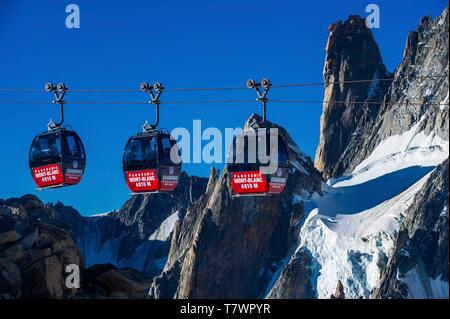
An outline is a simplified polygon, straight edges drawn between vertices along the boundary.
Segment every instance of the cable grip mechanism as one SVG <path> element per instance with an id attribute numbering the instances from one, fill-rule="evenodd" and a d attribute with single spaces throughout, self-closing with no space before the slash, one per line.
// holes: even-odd
<path id="1" fill-rule="evenodd" d="M 256 89 L 255 90 L 257 94 L 257 98 L 256 100 L 262 104 L 262 122 L 259 124 L 262 126 L 264 125 L 266 121 L 267 105 L 268 100 L 267 95 L 272 85 L 271 81 L 267 78 L 263 78 L 260 82 L 256 82 L 255 80 L 251 79 L 247 80 L 246 84 L 248 88 L 252 89 Z"/>
<path id="2" fill-rule="evenodd" d="M 49 131 L 54 130 L 61 128 L 64 122 L 64 106 L 65 102 L 64 97 L 67 91 L 68 91 L 68 87 L 63 83 L 59 83 L 56 87 L 54 84 L 50 83 L 46 83 L 44 88 L 46 92 L 51 92 L 53 95 L 53 99 L 52 103 L 60 105 L 60 110 L 61 118 L 59 122 L 55 122 L 52 118 L 50 121 L 47 125 L 47 127 Z"/>

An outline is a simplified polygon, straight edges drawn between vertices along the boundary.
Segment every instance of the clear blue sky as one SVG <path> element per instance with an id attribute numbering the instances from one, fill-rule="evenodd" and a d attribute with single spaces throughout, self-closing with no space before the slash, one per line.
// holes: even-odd
<path id="1" fill-rule="evenodd" d="M 385 1 L 212 1 L 99 1 L 77 0 L 68 1 L 0 0 L 0 88 L 42 88 L 46 81 L 63 81 L 72 88 L 135 89 L 141 81 L 162 81 L 167 87 L 242 86 L 248 78 L 270 77 L 273 83 L 321 81 L 328 24 L 352 14 L 366 16 L 365 7 L 370 3 L 379 4 L 381 12 L 381 29 L 373 30 L 385 63 L 392 72 L 401 59 L 408 31 L 415 29 L 421 16 L 430 14 L 434 17 L 442 12 L 448 2 L 443 0 Z M 83 139 L 88 156 L 86 175 L 79 186 L 37 193 L 28 169 L 28 151 L 33 135 L 44 130 L 49 119 L 59 117 L 56 107 L 51 105 L 0 104 L 1 170 L 0 199 L 35 193 L 46 202 L 60 201 L 73 206 L 86 215 L 119 208 L 129 196 L 121 171 L 121 153 L 128 136 L 137 132 L 145 119 L 154 119 L 153 109 L 146 105 L 121 106 L 67 105 L 66 123 L 73 127 Z M 206 105 L 165 105 L 162 110 L 161 127 L 192 127 L 192 119 L 201 119 L 203 127 L 240 127 L 252 112 L 261 110 L 257 104 L 231 105 L 222 104 Z M 313 157 L 319 138 L 320 105 L 274 105 L 269 105 L 268 118 L 286 127 L 303 150 Z M 220 98 L 231 99 L 254 99 L 253 91 L 212 93 L 166 93 L 164 98 L 172 100 Z M 141 94 L 92 94 L 68 93 L 67 100 L 139 101 L 147 98 Z M 271 98 L 322 99 L 322 88 L 299 88 L 272 91 Z M 70 30 L 65 27 L 65 6 L 70 3 L 79 4 L 81 11 L 81 28 Z M 0 93 L 0 100 L 46 100 L 51 98 L 44 93 Z M 209 164 L 193 164 L 184 166 L 189 174 L 208 176 Z"/>

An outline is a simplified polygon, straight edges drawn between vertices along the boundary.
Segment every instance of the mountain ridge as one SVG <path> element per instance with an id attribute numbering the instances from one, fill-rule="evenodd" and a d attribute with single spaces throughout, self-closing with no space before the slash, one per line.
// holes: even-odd
<path id="1" fill-rule="evenodd" d="M 448 8 L 437 18 L 424 17 L 408 36 L 402 61 L 393 74 L 387 71 L 375 40 L 361 18 L 355 15 L 331 25 L 324 68 L 324 80 L 329 83 L 374 78 L 371 83 L 332 83 L 325 85 L 320 141 L 315 161 L 304 154 L 284 128 L 274 123 L 288 147 L 290 162 L 290 175 L 285 191 L 279 197 L 231 198 L 227 167 L 221 172 L 212 168 L 209 178 L 190 177 L 183 172 L 177 190 L 171 194 L 141 195 L 131 197 L 120 209 L 101 216 L 83 217 L 73 208 L 59 203 L 45 205 L 33 195 L 0 201 L 0 296 L 10 298 L 44 296 L 50 298 L 136 297 L 145 298 L 448 298 L 448 78 L 424 78 L 431 75 L 448 74 Z M 86 279 L 80 291 L 64 289 L 63 268 L 68 262 L 80 264 Z M 253 113 L 244 125 L 244 130 L 253 121 L 261 121 L 261 117 Z M 30 284 L 25 279 L 31 276 L 38 278 Z M 34 272 L 29 271 L 28 263 L 35 265 Z M 378 81 L 385 76 L 393 81 Z M 385 101 L 374 106 L 372 101 Z"/>

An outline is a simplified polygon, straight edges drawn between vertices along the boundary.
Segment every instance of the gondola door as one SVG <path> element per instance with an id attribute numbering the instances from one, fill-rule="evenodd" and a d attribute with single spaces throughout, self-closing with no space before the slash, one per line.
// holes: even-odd
<path id="1" fill-rule="evenodd" d="M 62 166 L 64 178 L 64 185 L 74 185 L 78 184 L 81 180 L 85 167 L 86 162 L 85 153 L 84 147 L 81 140 L 75 132 L 71 131 L 62 131 L 61 137 L 63 157 L 62 158 Z"/>

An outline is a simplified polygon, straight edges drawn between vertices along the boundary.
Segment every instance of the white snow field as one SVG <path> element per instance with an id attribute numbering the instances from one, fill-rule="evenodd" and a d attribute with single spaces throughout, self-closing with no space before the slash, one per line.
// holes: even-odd
<path id="1" fill-rule="evenodd" d="M 342 282 L 346 298 L 370 298 L 373 290 L 379 286 L 380 270 L 384 268 L 393 249 L 394 239 L 405 212 L 435 167 L 448 157 L 448 142 L 433 134 L 427 135 L 417 131 L 419 124 L 401 135 L 391 136 L 379 144 L 369 157 L 365 160 L 350 174 L 323 184 L 324 195 L 313 194 L 305 204 L 307 217 L 300 231 L 300 243 L 297 249 L 304 247 L 313 255 L 313 282 L 318 298 L 329 298 L 336 290 L 338 279 Z M 448 298 L 448 284 L 437 279 L 426 283 L 426 290 L 420 289 L 424 284 L 416 281 L 417 274 L 412 271 L 403 281 L 411 288 L 410 297 L 414 298 L 427 296 Z M 298 194 L 298 198 L 303 198 L 302 194 Z"/>

